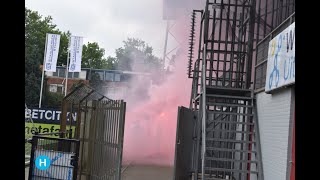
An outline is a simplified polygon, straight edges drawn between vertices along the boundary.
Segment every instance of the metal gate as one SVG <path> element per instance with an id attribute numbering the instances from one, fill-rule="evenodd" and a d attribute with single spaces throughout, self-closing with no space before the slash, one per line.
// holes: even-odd
<path id="1" fill-rule="evenodd" d="M 88 85 L 81 84 L 77 87 L 63 99 L 62 106 L 60 128 L 61 138 L 66 135 L 70 138 L 78 139 L 80 142 L 78 180 L 88 180 L 105 179 L 120 180 L 122 161 L 123 140 L 125 119 L 126 103 L 122 100 L 112 100 L 101 94 Z M 75 133 L 71 132 L 72 122 L 71 118 L 76 118 L 74 125 L 75 127 Z"/>
<path id="2" fill-rule="evenodd" d="M 34 135 L 32 139 L 32 146 L 30 163 L 29 174 L 29 180 L 48 179 L 73 180 L 77 179 L 78 162 L 79 154 L 79 150 L 80 140 L 71 139 L 59 138 L 46 137 L 38 135 Z"/>
<path id="3" fill-rule="evenodd" d="M 178 110 L 178 119 L 177 124 L 176 141 L 175 150 L 174 173 L 174 180 L 183 180 L 190 179 L 192 175 L 192 157 L 194 154 L 194 148 L 195 142 L 194 144 L 195 139 L 196 131 L 195 133 L 196 127 L 197 122 L 196 124 L 197 119 L 196 112 L 184 107 L 179 107 Z"/>

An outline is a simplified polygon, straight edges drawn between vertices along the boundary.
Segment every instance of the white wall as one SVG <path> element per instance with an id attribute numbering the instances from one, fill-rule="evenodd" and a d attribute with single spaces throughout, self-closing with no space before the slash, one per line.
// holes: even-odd
<path id="1" fill-rule="evenodd" d="M 291 100 L 294 95 L 290 87 L 286 89 L 282 89 L 271 94 L 267 94 L 264 92 L 257 94 L 257 109 L 259 125 L 261 145 L 262 157 L 264 176 L 264 180 L 286 180 L 288 161 L 288 152 L 291 153 L 291 147 L 288 148 L 290 130 L 291 126 Z"/>

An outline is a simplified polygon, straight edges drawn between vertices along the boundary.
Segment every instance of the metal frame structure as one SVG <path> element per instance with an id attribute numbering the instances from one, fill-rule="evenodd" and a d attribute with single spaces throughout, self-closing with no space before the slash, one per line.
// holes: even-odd
<path id="1" fill-rule="evenodd" d="M 181 128 L 190 124 L 190 118 L 184 118 L 178 117 L 177 141 L 176 150 L 193 142 L 190 166 L 191 176 L 185 171 L 186 167 L 175 167 L 175 179 L 182 179 L 178 177 L 189 177 L 195 180 L 200 179 L 234 179 L 238 180 L 263 179 L 263 172 L 258 123 L 254 90 L 258 81 L 264 80 L 261 68 L 266 65 L 266 61 L 261 61 L 261 52 L 267 52 L 266 43 L 275 31 L 279 32 L 284 28 L 281 24 L 294 21 L 295 2 L 292 0 L 206 0 L 205 10 L 193 10 L 191 26 L 188 73 L 188 77 L 193 79 L 190 106 L 186 112 L 191 111 L 198 114 L 191 139 L 181 141 L 180 132 L 185 133 Z M 197 57 L 193 63 L 195 39 L 199 42 Z M 195 25 L 199 24 L 199 36 L 195 37 L 196 32 Z M 176 155 L 175 161 L 183 158 Z M 194 23 L 198 18 L 200 23 Z"/>
<path id="2" fill-rule="evenodd" d="M 191 110 L 198 112 L 197 121 L 194 131 L 194 144 L 192 152 L 192 179 L 196 180 L 201 179 L 229 179 L 246 180 L 251 178 L 258 179 L 263 179 L 262 173 L 262 167 L 260 155 L 259 132 L 255 121 L 254 104 L 254 95 L 252 89 L 251 75 L 253 51 L 255 16 L 255 0 L 248 1 L 226 0 L 207 0 L 205 10 L 193 10 L 192 21 L 189 64 L 189 70 L 188 75 L 193 79 L 190 106 Z M 200 14 L 200 31 L 198 52 L 198 56 L 195 62 L 193 62 L 193 49 L 196 13 Z M 192 70 L 191 64 L 194 64 L 193 71 Z"/>

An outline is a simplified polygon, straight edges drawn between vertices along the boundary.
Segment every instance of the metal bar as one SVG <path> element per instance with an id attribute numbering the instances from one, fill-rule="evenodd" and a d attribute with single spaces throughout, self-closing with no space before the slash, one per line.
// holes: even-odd
<path id="1" fill-rule="evenodd" d="M 223 77 L 222 86 L 225 86 L 225 81 L 226 75 L 227 71 L 226 73 L 227 56 L 226 52 L 228 48 L 227 43 L 226 43 L 225 44 L 225 50 L 224 57 L 224 61 L 223 72 L 224 70 Z M 225 39 L 226 42 L 228 41 L 228 35 L 229 21 L 230 17 L 229 19 L 230 7 L 230 0 L 228 0 L 228 11 L 226 12 L 227 18 L 226 24 Z M 229 75 L 230 77 L 230 74 Z"/>
<path id="2" fill-rule="evenodd" d="M 73 180 L 77 180 L 78 170 L 79 164 L 78 160 L 79 162 L 79 155 L 80 145 L 80 141 L 74 141 L 76 147 L 75 150 L 75 158 L 76 164 L 74 166 L 73 176 Z"/>
<path id="3" fill-rule="evenodd" d="M 282 18 L 283 4 L 283 0 L 279 0 L 281 1 L 278 1 L 279 5 L 279 19 L 278 23 L 280 24 L 281 20 L 282 22 Z"/>
<path id="4" fill-rule="evenodd" d="M 242 122 L 227 121 L 214 120 L 210 120 L 206 122 L 222 123 L 221 124 L 223 123 L 226 124 L 239 124 L 250 125 L 254 125 L 254 123 Z M 243 115 L 243 113 L 240 114 Z M 236 114 L 231 114 L 234 115 Z"/>
<path id="5" fill-rule="evenodd" d="M 249 100 L 252 98 L 250 97 L 236 96 L 221 95 L 212 94 L 208 94 L 207 97 L 211 97 L 224 98 L 237 99 L 241 100 L 239 99 L 243 100 L 244 99 Z"/>
<path id="6" fill-rule="evenodd" d="M 253 171 L 241 170 L 231 169 L 217 168 L 204 168 L 208 170 L 224 171 L 232 172 L 247 173 L 258 174 L 258 172 L 257 171 Z"/>
<path id="7" fill-rule="evenodd" d="M 87 116 L 88 108 L 87 110 L 88 104 L 87 100 L 85 103 L 84 117 L 83 122 L 82 137 L 82 139 L 85 139 L 85 135 L 86 133 L 85 129 L 87 120 Z M 81 180 L 82 172 L 82 165 L 84 148 L 84 141 L 82 140 L 80 145 L 81 151 L 80 153 L 81 155 L 79 162 L 80 166 L 79 172 L 80 180 Z M 80 131 L 80 135 L 79 138 L 81 135 L 81 129 Z M 81 119 L 80 119 L 81 121 L 83 120 Z M 79 128 L 81 127 L 80 125 Z"/>
<path id="8" fill-rule="evenodd" d="M 222 41 L 214 40 L 208 40 L 205 42 L 213 44 L 214 43 L 221 43 L 232 44 L 235 43 L 231 40 L 232 41 L 224 40 L 225 41 L 221 40 Z M 229 26 L 231 29 L 231 30 L 234 28 L 232 28 L 230 23 L 229 22 Z M 239 42 L 239 44 L 242 43 L 240 44 L 245 44 L 245 42 Z M 235 20 L 233 19 L 229 19 L 229 21 L 231 20 Z M 230 29 L 229 30 L 228 32 L 230 32 Z M 224 51 L 226 50 L 221 50 Z M 231 50 L 230 52 L 232 52 Z"/>
<path id="9" fill-rule="evenodd" d="M 256 141 L 251 141 L 243 140 L 239 140 L 227 139 L 213 138 L 208 138 L 205 140 L 210 141 L 220 141 L 218 142 L 223 141 L 227 142 L 242 143 L 243 144 L 244 143 L 248 144 L 249 143 L 256 143 Z"/>
<path id="10" fill-rule="evenodd" d="M 122 112 L 120 110 L 120 115 L 119 134 L 118 145 L 119 143 L 118 152 L 118 169 L 121 169 L 122 156 L 123 148 L 123 140 L 124 132 L 125 120 L 126 104 L 126 103 L 121 100 L 120 102 L 121 106 Z M 120 180 L 121 172 L 119 174 L 119 180 Z"/>
<path id="11" fill-rule="evenodd" d="M 212 80 L 213 64 L 213 57 L 214 59 L 213 55 L 214 55 L 213 51 L 214 47 L 214 43 L 211 43 L 211 50 L 209 51 L 210 53 L 210 63 L 209 67 L 210 65 L 209 80 L 209 85 L 212 85 Z M 212 35 L 212 40 L 216 39 L 215 38 L 214 33 L 215 35 L 215 25 L 216 21 L 215 19 L 216 15 L 216 11 L 217 10 L 213 9 L 213 15 L 212 28 L 211 37 Z M 209 40 L 206 41 L 206 42 L 207 43 Z"/>
<path id="12" fill-rule="evenodd" d="M 244 85 L 246 85 L 246 80 L 245 83 L 243 79 L 244 77 L 244 71 L 245 63 L 247 63 L 249 62 L 245 59 L 248 58 L 247 45 L 240 44 L 241 50 L 243 46 L 243 52 L 247 52 L 244 54 L 243 53 L 240 59 L 239 57 L 239 69 L 242 74 L 240 77 L 240 84 L 239 88 L 243 88 Z M 247 38 L 246 40 L 247 30 L 247 24 L 246 26 L 243 26 L 246 20 L 245 17 L 246 13 L 245 13 L 247 9 L 245 9 L 244 4 L 243 2 L 242 7 L 242 17 L 241 17 L 243 21 L 242 26 L 241 28 L 240 26 L 241 31 L 243 34 L 243 35 L 238 37 L 240 37 L 240 42 L 243 41 L 248 43 Z M 240 58 L 240 54 L 238 52 L 239 56 Z M 246 75 L 248 75 L 246 70 Z M 244 29 L 242 28 L 244 27 Z M 246 54 L 247 56 L 246 58 Z"/>
<path id="13" fill-rule="evenodd" d="M 34 161 L 35 161 L 34 155 L 36 148 L 38 144 L 38 138 L 37 136 L 33 136 L 32 139 L 31 144 L 32 142 L 31 150 L 31 154 L 30 163 L 29 170 L 28 179 L 30 179 L 31 180 L 33 175 L 33 171 L 35 163 Z"/>
<path id="14" fill-rule="evenodd" d="M 218 52 L 217 57 L 218 55 L 217 60 L 217 69 L 216 73 L 217 71 L 216 76 L 216 86 L 218 86 L 219 70 L 220 52 L 219 54 Z M 219 25 L 219 30 L 218 41 L 221 41 L 221 34 L 222 26 L 222 22 L 220 19 Z M 223 10 L 221 6 L 220 8 L 220 12 L 219 10 L 220 14 L 220 18 L 221 20 L 222 18 L 222 12 Z M 220 51 L 220 47 L 221 43 L 218 43 L 218 51 Z M 213 51 L 213 50 L 214 49 L 210 50 Z"/>
<path id="15" fill-rule="evenodd" d="M 208 9 L 208 4 L 209 0 L 207 0 L 205 11 L 205 17 L 204 32 L 205 30 L 204 36 L 204 47 L 203 51 L 202 76 L 202 92 L 203 92 L 201 97 L 202 105 L 201 110 L 202 108 L 202 131 L 201 135 L 202 139 L 201 158 L 201 170 L 202 168 L 201 174 L 201 178 L 204 179 L 205 171 L 205 157 L 206 137 L 206 132 L 205 134 L 206 126 L 206 104 L 205 106 L 206 100 L 205 101 L 206 95 L 206 66 L 207 60 L 206 62 L 207 57 L 207 53 L 206 51 L 207 47 L 207 43 L 205 43 L 205 42 L 208 38 L 208 31 L 207 33 L 209 26 L 209 19 L 210 12 Z"/>
<path id="16" fill-rule="evenodd" d="M 65 79 L 65 91 L 64 95 L 66 96 L 67 94 L 67 90 L 68 76 L 68 68 L 69 64 L 70 50 L 71 46 L 70 48 L 71 44 L 71 39 L 72 38 L 68 37 L 68 41 L 67 56 L 67 65 L 65 71 L 66 74 Z"/>
<path id="17" fill-rule="evenodd" d="M 289 15 L 289 7 L 288 0 L 286 0 L 285 4 L 286 6 L 285 13 L 285 17 L 288 17 Z"/>
<path id="18" fill-rule="evenodd" d="M 225 106 L 240 107 L 244 107 L 253 108 L 253 106 L 246 105 L 240 104 L 235 104 L 221 103 L 211 102 L 207 102 L 208 105 Z"/>
<path id="19" fill-rule="evenodd" d="M 216 0 L 213 4 L 212 1 L 210 4 L 210 2 L 207 4 L 211 5 L 215 5 L 216 4 Z M 236 4 L 228 4 L 228 6 L 239 6 Z M 250 7 L 250 5 L 243 5 L 246 7 Z M 222 2 L 222 1 L 221 0 L 221 2 Z"/>
<path id="20" fill-rule="evenodd" d="M 250 12 L 249 17 L 250 15 L 249 25 L 248 50 L 247 64 L 246 77 L 246 89 L 250 89 L 251 83 L 252 68 L 253 54 L 253 45 L 254 35 L 255 17 L 255 12 L 256 0 L 252 0 L 252 7 L 250 8 Z"/>
<path id="21" fill-rule="evenodd" d="M 275 25 L 275 26 L 274 25 L 274 18 L 276 17 L 277 18 L 278 17 L 278 13 L 277 12 L 277 16 L 274 16 L 275 9 L 274 8 L 275 0 L 272 0 L 272 8 L 271 23 L 271 29 L 272 31 L 273 27 L 275 27 L 276 26 L 277 22 L 276 20 Z M 268 21 L 264 22 L 267 23 L 267 22 Z M 278 3 L 278 0 L 277 1 Z"/>
<path id="22" fill-rule="evenodd" d="M 293 4 L 292 8 L 292 12 L 295 13 L 295 0 L 292 0 Z"/>
<path id="23" fill-rule="evenodd" d="M 235 8 L 235 12 L 233 14 L 233 21 L 232 26 L 230 25 L 228 26 L 231 26 L 231 31 L 232 35 L 230 36 L 232 36 L 231 41 L 232 41 L 231 50 L 232 54 L 231 52 L 230 62 L 231 60 L 230 65 L 230 71 L 229 69 L 230 74 L 229 81 L 231 85 L 229 86 L 234 87 L 232 84 L 233 77 L 233 73 L 231 72 L 233 72 L 234 56 L 235 39 L 235 32 L 236 22 L 236 18 L 237 8 Z M 237 4 L 237 1 L 236 2 Z"/>
<path id="24" fill-rule="evenodd" d="M 222 53 L 226 52 L 227 54 L 231 54 L 235 52 L 224 50 L 217 49 L 219 50 L 214 50 L 215 53 Z M 240 55 L 240 57 L 246 54 L 246 52 L 242 51 L 238 51 L 240 52 L 236 52 Z M 207 51 L 211 51 L 211 49 L 207 49 Z M 244 44 L 246 43 L 242 43 L 240 44 Z M 222 70 L 218 70 L 221 71 L 222 73 Z M 222 44 L 222 43 L 223 42 L 219 43 Z M 214 60 L 217 61 L 219 60 Z"/>
<path id="25" fill-rule="evenodd" d="M 221 158 L 207 157 L 206 160 L 215 161 L 222 161 L 237 162 L 241 162 L 256 163 L 257 165 L 258 161 L 246 160 L 241 160 L 233 159 Z"/>
<path id="26" fill-rule="evenodd" d="M 46 39 L 44 52 L 44 56 L 42 68 L 42 76 L 41 80 L 40 95 L 39 104 L 39 108 L 41 108 L 42 99 L 43 87 L 44 76 L 45 70 L 44 72 L 45 64 L 45 59 L 47 47 L 48 37 L 48 33 L 46 33 Z"/>
<path id="27" fill-rule="evenodd" d="M 77 125 L 76 123 L 75 133 L 75 137 L 73 138 L 78 139 L 80 138 L 80 133 L 81 119 L 81 114 L 82 116 L 81 109 L 81 104 L 78 104 L 78 110 L 76 119 Z"/>
<path id="28" fill-rule="evenodd" d="M 265 15 L 264 22 L 265 20 L 264 27 L 264 32 L 263 37 L 267 36 L 266 35 L 266 31 L 267 19 L 267 9 L 268 5 L 267 7 L 268 0 L 265 0 Z"/>
<path id="29" fill-rule="evenodd" d="M 238 28 L 238 32 L 237 49 L 237 53 L 236 51 L 237 57 L 241 57 L 241 56 L 240 52 L 243 52 L 242 48 L 242 44 L 239 44 L 239 42 L 242 42 L 242 36 L 243 38 L 242 32 L 242 28 Z M 236 74 L 236 78 L 235 87 L 237 88 L 241 88 L 240 84 L 239 80 L 240 82 L 240 74 Z M 239 59 L 236 63 L 236 70 L 237 72 L 241 72 L 240 70 L 241 62 L 241 58 L 239 58 Z M 243 8 L 240 14 L 240 20 L 239 27 L 241 23 L 242 24 L 244 17 L 244 13 Z"/>
<path id="30" fill-rule="evenodd" d="M 68 108 L 67 110 L 68 104 L 69 103 L 65 100 L 63 100 L 62 103 L 62 108 L 60 124 L 60 131 L 58 132 L 65 132 L 66 130 L 67 114 Z M 64 138 L 64 134 L 62 134 L 64 133 L 60 134 L 60 138 Z"/>
<path id="31" fill-rule="evenodd" d="M 233 152 L 248 153 L 253 153 L 255 154 L 259 152 L 253 150 L 249 151 L 245 150 L 234 149 L 222 148 L 211 147 L 207 147 L 208 150 L 217 151 L 224 151 Z"/>

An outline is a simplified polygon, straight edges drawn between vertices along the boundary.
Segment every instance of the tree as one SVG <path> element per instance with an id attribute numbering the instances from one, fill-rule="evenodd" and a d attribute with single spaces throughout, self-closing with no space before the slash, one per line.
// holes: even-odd
<path id="1" fill-rule="evenodd" d="M 104 49 L 99 47 L 99 45 L 95 42 L 91 43 L 89 41 L 87 45 L 83 45 L 82 61 L 82 65 L 81 66 L 85 68 L 104 69 L 114 69 L 114 63 L 116 63 L 116 58 L 111 57 L 109 56 L 106 60 L 104 57 L 105 51 Z"/>
<path id="2" fill-rule="evenodd" d="M 116 57 L 118 60 L 117 65 L 118 63 L 118 69 L 122 70 L 147 72 L 162 71 L 163 69 L 163 64 L 162 60 L 154 55 L 153 54 L 153 48 L 147 44 L 142 40 L 134 38 L 129 38 L 125 41 L 123 41 L 124 45 L 124 47 L 119 47 L 121 48 L 116 49 Z"/>

